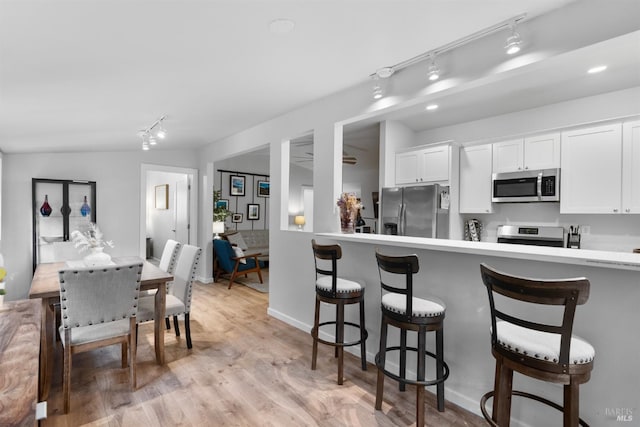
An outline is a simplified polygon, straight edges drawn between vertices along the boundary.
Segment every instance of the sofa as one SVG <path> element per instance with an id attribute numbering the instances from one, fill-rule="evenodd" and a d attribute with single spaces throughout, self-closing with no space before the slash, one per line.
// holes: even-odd
<path id="1" fill-rule="evenodd" d="M 257 260 L 268 262 L 269 258 L 269 230 L 260 229 L 262 230 L 241 230 L 228 232 L 221 235 L 224 239 L 228 240 L 231 244 L 239 247 L 243 250 L 245 254 L 261 253 Z"/>

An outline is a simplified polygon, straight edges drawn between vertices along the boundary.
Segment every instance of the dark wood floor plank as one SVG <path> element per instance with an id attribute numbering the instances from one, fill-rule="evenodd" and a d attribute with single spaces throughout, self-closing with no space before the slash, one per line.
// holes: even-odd
<path id="1" fill-rule="evenodd" d="M 341 387 L 335 383 L 336 363 L 332 347 L 320 345 L 318 356 L 318 369 L 311 372 L 311 336 L 267 315 L 268 296 L 241 285 L 227 289 L 227 284 L 204 284 L 196 282 L 193 293 L 191 326 L 193 350 L 186 349 L 183 324 L 181 320 L 182 336 L 176 337 L 173 329 L 165 332 L 166 366 L 156 365 L 153 347 L 153 327 L 152 323 L 140 325 L 138 351 L 138 390 L 130 391 L 127 370 L 120 367 L 120 349 L 115 346 L 81 354 L 74 361 L 72 372 L 72 408 L 68 415 L 62 413 L 61 375 L 54 374 L 48 409 L 49 414 L 42 426 L 132 426 L 149 425 L 172 426 L 373 426 L 415 426 L 415 388 L 407 387 L 406 393 L 400 393 L 395 382 L 387 380 L 382 411 L 374 411 L 376 371 L 372 364 L 367 372 L 361 371 L 358 359 L 350 354 L 345 354 L 345 383 Z M 447 402 L 445 413 L 436 412 L 434 396 L 427 392 L 426 425 L 442 427 L 485 426 L 484 420 Z M 58 347 L 54 369 L 58 373 L 61 366 L 60 351 Z"/>

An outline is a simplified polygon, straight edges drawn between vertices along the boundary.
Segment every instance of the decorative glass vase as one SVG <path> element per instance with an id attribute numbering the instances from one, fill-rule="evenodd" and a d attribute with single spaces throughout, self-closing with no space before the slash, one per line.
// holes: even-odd
<path id="1" fill-rule="evenodd" d="M 111 261 L 111 256 L 108 254 L 103 252 L 104 247 L 93 247 L 89 249 L 90 253 L 83 258 L 83 263 L 88 267 L 102 266 L 109 265 Z"/>
<path id="2" fill-rule="evenodd" d="M 85 194 L 84 198 L 84 202 L 80 209 L 81 214 L 84 218 L 85 217 L 91 213 L 91 208 L 88 203 L 87 201 L 87 197 Z"/>
<path id="3" fill-rule="evenodd" d="M 347 234 L 355 233 L 355 212 L 345 211 L 341 211 L 340 215 L 341 231 L 342 233 Z"/>
<path id="4" fill-rule="evenodd" d="M 48 217 L 52 213 L 52 209 L 48 202 L 48 195 L 45 195 L 45 199 L 44 202 L 40 208 L 40 213 L 43 215 L 41 216 Z"/>

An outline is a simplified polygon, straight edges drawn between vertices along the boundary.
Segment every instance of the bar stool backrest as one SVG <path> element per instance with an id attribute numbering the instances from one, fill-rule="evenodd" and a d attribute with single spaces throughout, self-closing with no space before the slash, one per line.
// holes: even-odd
<path id="1" fill-rule="evenodd" d="M 316 280 L 318 280 L 320 276 L 332 276 L 332 288 L 331 292 L 333 295 L 337 294 L 337 260 L 342 257 L 342 253 L 340 245 L 336 244 L 328 245 L 321 245 L 316 243 L 315 239 L 312 239 L 312 248 L 314 255 L 314 259 L 316 275 Z"/>
<path id="2" fill-rule="evenodd" d="M 536 368 L 552 363 L 531 358 L 522 358 L 521 354 L 508 351 L 498 344 L 496 323 L 499 319 L 521 327 L 549 333 L 559 334 L 561 336 L 559 357 L 557 365 L 562 366 L 568 366 L 571 340 L 575 311 L 577 306 L 586 303 L 589 297 L 590 282 L 584 277 L 551 280 L 528 278 L 511 275 L 496 270 L 486 264 L 482 263 L 480 267 L 482 279 L 487 289 L 489 299 L 491 315 L 491 337 L 493 349 L 506 357 L 516 360 L 520 363 L 528 364 Z M 540 322 L 525 319 L 520 316 L 512 315 L 496 308 L 495 294 L 503 295 L 509 299 L 547 306 L 564 306 L 560 325 L 550 323 L 550 317 L 545 314 L 539 318 L 548 319 Z"/>
<path id="3" fill-rule="evenodd" d="M 413 275 L 419 271 L 419 261 L 416 255 L 391 256 L 382 254 L 376 248 L 376 258 L 380 277 L 381 293 L 390 292 L 404 295 L 406 299 L 406 315 L 402 316 L 404 321 L 411 321 L 413 310 Z M 395 316 L 400 316 L 396 313 Z"/>

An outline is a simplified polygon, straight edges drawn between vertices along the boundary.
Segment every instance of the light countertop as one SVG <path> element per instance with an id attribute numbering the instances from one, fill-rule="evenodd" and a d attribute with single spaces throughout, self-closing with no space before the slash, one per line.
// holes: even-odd
<path id="1" fill-rule="evenodd" d="M 388 235 L 356 233 L 352 234 L 332 233 L 315 233 L 320 237 L 324 237 L 340 241 L 382 245 L 418 249 L 492 256 L 517 259 L 527 259 L 535 261 L 550 262 L 566 264 L 584 265 L 595 267 L 640 271 L 640 254 L 580 249 L 575 249 L 525 245 L 440 239 Z"/>

